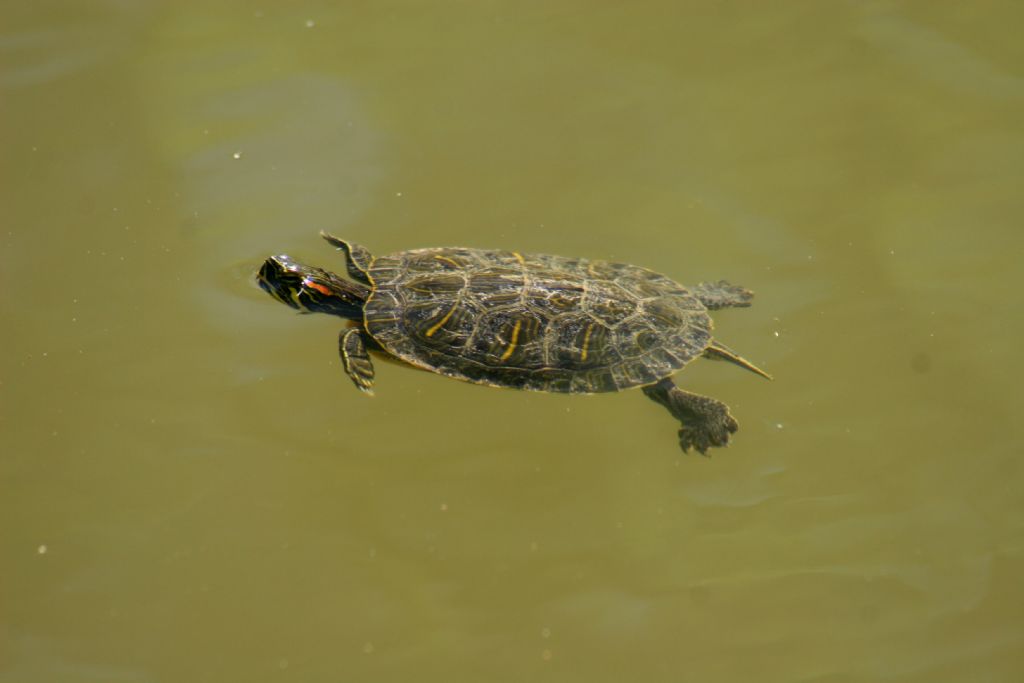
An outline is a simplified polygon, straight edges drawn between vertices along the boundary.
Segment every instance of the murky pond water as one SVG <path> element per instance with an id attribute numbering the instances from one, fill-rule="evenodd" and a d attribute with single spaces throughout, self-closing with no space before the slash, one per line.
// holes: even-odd
<path id="1" fill-rule="evenodd" d="M 1024 529 L 1020 364 L 1024 188 L 1024 11 L 1018 3 L 854 3 L 287 3 L 10 3 L 0 10 L 0 316 L 0 681 L 880 681 L 1016 681 L 1024 679 Z M 362 397 L 340 371 L 336 318 L 296 315 L 253 287 L 252 272 L 271 253 L 341 269 L 341 259 L 316 236 L 325 228 L 381 253 L 436 244 L 492 247 L 620 260 L 645 265 L 688 283 L 725 277 L 758 291 L 754 307 L 717 312 L 717 336 L 776 375 L 772 384 L 723 364 L 697 362 L 677 378 L 684 387 L 725 400 L 742 425 L 731 447 L 708 459 L 679 452 L 671 418 L 636 391 L 585 398 L 495 390 L 379 362 L 375 398 Z"/>

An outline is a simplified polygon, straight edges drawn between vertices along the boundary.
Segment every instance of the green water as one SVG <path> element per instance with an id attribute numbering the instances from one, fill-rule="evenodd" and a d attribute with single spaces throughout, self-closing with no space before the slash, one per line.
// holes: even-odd
<path id="1" fill-rule="evenodd" d="M 695 2 L 5 3 L 0 19 L 0 682 L 109 681 L 985 681 L 1024 681 L 1024 484 L 1020 387 L 1024 237 L 1024 54 L 1020 3 L 878 2 Z M 741 426 L 732 446 L 707 459 L 678 452 L 672 418 L 637 392 L 580 398 L 494 390 L 378 362 L 375 398 L 360 396 L 339 368 L 336 319 L 296 315 L 252 286 L 253 269 L 274 252 L 340 269 L 340 260 L 316 235 L 324 228 L 382 253 L 420 246 L 465 245 L 621 260 L 647 266 L 688 283 L 724 277 L 757 290 L 755 307 L 716 313 L 718 337 L 776 375 L 772 384 L 721 363 L 697 362 L 677 378 L 684 387 L 727 401 Z"/>

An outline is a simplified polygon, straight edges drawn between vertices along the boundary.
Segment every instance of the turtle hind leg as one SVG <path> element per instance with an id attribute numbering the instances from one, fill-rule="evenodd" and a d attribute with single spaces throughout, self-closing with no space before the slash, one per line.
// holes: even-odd
<path id="1" fill-rule="evenodd" d="M 372 395 L 372 387 L 375 375 L 362 330 L 356 327 L 343 330 L 339 336 L 339 351 L 343 364 L 343 368 L 359 390 Z"/>
<path id="2" fill-rule="evenodd" d="M 665 378 L 655 384 L 643 387 L 643 391 L 648 397 L 662 405 L 682 424 L 678 433 L 680 446 L 685 453 L 692 448 L 705 455 L 709 448 L 727 446 L 732 433 L 737 431 L 738 425 L 725 404 L 714 399 L 679 389 L 670 378 Z"/>
<path id="3" fill-rule="evenodd" d="M 691 290 L 707 309 L 713 310 L 728 307 L 749 307 L 754 295 L 752 291 L 743 287 L 731 284 L 723 279 L 715 283 L 702 282 Z"/>

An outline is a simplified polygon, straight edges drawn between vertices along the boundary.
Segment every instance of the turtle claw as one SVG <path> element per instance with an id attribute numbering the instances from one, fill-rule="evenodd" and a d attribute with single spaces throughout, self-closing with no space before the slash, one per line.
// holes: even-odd
<path id="1" fill-rule="evenodd" d="M 707 457 L 707 449 L 714 447 L 724 447 L 728 446 L 731 434 L 739 430 L 736 420 L 724 409 L 719 415 L 708 415 L 705 420 L 692 424 L 683 424 L 678 433 L 680 446 L 686 454 L 692 448 L 701 454 Z"/>

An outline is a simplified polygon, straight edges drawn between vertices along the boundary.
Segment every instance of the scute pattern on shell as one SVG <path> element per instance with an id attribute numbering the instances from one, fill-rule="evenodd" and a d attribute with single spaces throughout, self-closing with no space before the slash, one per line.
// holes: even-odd
<path id="1" fill-rule="evenodd" d="M 369 272 L 375 287 L 364 307 L 366 329 L 388 352 L 412 364 L 451 377 L 484 384 L 540 391 L 587 393 L 614 391 L 651 383 L 671 374 L 702 353 L 711 341 L 712 322 L 701 302 L 685 287 L 658 273 L 628 264 L 501 251 L 454 248 L 435 248 L 401 252 L 374 259 Z"/>

